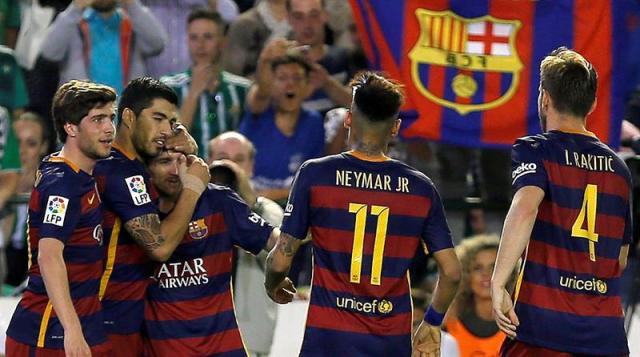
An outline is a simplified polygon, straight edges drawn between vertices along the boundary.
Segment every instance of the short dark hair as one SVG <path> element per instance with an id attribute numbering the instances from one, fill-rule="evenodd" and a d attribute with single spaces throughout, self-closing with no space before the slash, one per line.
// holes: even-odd
<path id="1" fill-rule="evenodd" d="M 312 69 L 311 65 L 307 59 L 301 55 L 296 53 L 291 53 L 275 58 L 271 63 L 271 68 L 274 73 L 278 66 L 289 64 L 298 64 L 303 68 L 305 72 L 305 76 L 309 77 L 310 73 Z"/>
<path id="2" fill-rule="evenodd" d="M 365 71 L 357 74 L 353 79 L 350 84 L 353 89 L 353 102 L 361 113 L 371 122 L 383 122 L 397 119 L 399 111 L 404 99 L 401 84 L 370 71 Z"/>
<path id="3" fill-rule="evenodd" d="M 97 107 L 116 100 L 116 93 L 114 89 L 108 86 L 82 80 L 72 80 L 59 87 L 54 96 L 51 111 L 56 131 L 60 142 L 64 144 L 68 135 L 63 126 L 68 123 L 78 125 L 84 117 L 88 115 L 89 111 Z"/>
<path id="4" fill-rule="evenodd" d="M 150 77 L 142 77 L 131 80 L 122 93 L 118 107 L 118 128 L 121 124 L 124 109 L 128 108 L 133 111 L 137 117 L 145 109 L 151 107 L 152 103 L 154 99 L 164 99 L 177 106 L 178 104 L 178 98 L 173 89 L 157 79 Z"/>
<path id="5" fill-rule="evenodd" d="M 570 114 L 581 117 L 586 117 L 595 101 L 597 89 L 597 74 L 591 63 L 578 53 L 565 47 L 559 47 L 543 59 L 540 66 L 540 84 L 541 88 L 547 91 L 553 101 L 554 106 L 557 111 L 561 113 Z"/>
<path id="6" fill-rule="evenodd" d="M 197 8 L 190 12 L 187 19 L 187 26 L 189 26 L 193 21 L 198 20 L 209 20 L 215 23 L 219 28 L 224 33 L 226 29 L 226 23 L 218 12 L 204 7 L 199 7 L 201 8 Z"/>

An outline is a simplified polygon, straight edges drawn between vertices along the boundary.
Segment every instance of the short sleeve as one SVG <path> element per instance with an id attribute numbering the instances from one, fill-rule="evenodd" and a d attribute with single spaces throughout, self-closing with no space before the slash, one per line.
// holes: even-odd
<path id="1" fill-rule="evenodd" d="M 310 188 L 308 182 L 309 179 L 308 174 L 307 163 L 304 163 L 299 169 L 294 179 L 285 210 L 283 222 L 281 230 L 295 238 L 302 239 L 306 237 L 310 222 Z"/>
<path id="2" fill-rule="evenodd" d="M 432 187 L 432 192 L 430 202 L 430 206 L 423 231 L 422 238 L 426 245 L 428 253 L 433 253 L 445 249 L 453 247 L 452 236 L 444 211 L 444 208 L 440 197 L 435 187 Z"/>
<path id="3" fill-rule="evenodd" d="M 150 181 L 147 176 L 140 173 L 133 172 L 133 170 L 125 170 L 125 172 L 112 172 L 107 175 L 104 184 L 104 189 L 101 193 L 104 201 L 108 209 L 115 213 L 124 223 L 134 218 L 149 214 L 157 214 L 158 210 L 156 204 L 152 201 L 150 189 L 151 188 Z M 112 166 L 111 170 L 116 170 Z"/>
<path id="4" fill-rule="evenodd" d="M 533 139 L 527 138 L 517 140 L 512 149 L 512 184 L 513 192 L 517 191 L 521 188 L 527 186 L 537 186 L 546 192 L 547 188 L 547 176 L 542 159 L 543 157 L 541 144 Z"/>
<path id="5" fill-rule="evenodd" d="M 257 214 L 251 211 L 244 201 L 235 192 L 229 191 L 224 198 L 225 221 L 231 233 L 233 244 L 236 245 L 249 252 L 256 255 L 264 248 L 273 229 L 273 227 Z"/>
<path id="6" fill-rule="evenodd" d="M 80 220 L 81 212 L 81 202 L 80 204 L 81 195 L 73 194 L 71 189 L 63 181 L 49 185 L 40 193 L 40 205 L 43 209 L 42 221 L 38 233 L 39 239 L 44 238 L 53 238 L 65 243 L 73 233 Z"/>

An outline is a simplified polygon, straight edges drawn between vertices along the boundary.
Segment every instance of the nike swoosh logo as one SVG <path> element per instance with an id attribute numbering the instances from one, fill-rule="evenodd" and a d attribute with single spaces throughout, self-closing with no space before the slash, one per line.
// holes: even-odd
<path id="1" fill-rule="evenodd" d="M 92 194 L 91 198 L 89 199 L 88 200 L 89 205 L 91 205 L 93 202 L 95 198 L 95 194 L 96 193 Z"/>

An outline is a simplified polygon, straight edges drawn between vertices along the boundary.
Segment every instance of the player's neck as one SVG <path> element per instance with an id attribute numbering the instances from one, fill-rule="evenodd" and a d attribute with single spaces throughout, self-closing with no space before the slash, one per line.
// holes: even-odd
<path id="1" fill-rule="evenodd" d="M 135 148 L 131 139 L 130 134 L 122 132 L 123 135 L 117 135 L 114 141 L 113 146 L 124 153 L 128 157 L 134 157 L 139 160 L 142 161 Z"/>
<path id="2" fill-rule="evenodd" d="M 567 115 L 559 114 L 552 117 L 547 118 L 547 131 L 555 130 L 567 132 L 580 133 L 589 134 L 585 126 L 585 120 L 581 118 L 573 116 Z"/>
<path id="3" fill-rule="evenodd" d="M 385 154 L 386 146 L 376 141 L 368 140 L 360 140 L 351 145 L 352 151 L 351 149 L 350 153 L 359 158 L 364 160 L 371 161 L 381 161 L 388 160 L 388 158 Z"/>
<path id="4" fill-rule="evenodd" d="M 77 144 L 68 140 L 67 141 L 61 150 L 58 156 L 62 158 L 69 163 L 74 170 L 79 169 L 91 175 L 95 166 L 96 160 L 92 159 L 84 154 L 77 145 Z"/>

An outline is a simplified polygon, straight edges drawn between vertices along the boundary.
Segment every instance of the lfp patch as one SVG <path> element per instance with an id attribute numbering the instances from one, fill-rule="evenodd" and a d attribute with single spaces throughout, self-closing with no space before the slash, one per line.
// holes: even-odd
<path id="1" fill-rule="evenodd" d="M 138 206 L 151 202 L 150 196 L 147 191 L 145 183 L 143 178 L 140 174 L 135 176 L 132 176 L 125 179 L 126 184 L 135 205 Z"/>
<path id="2" fill-rule="evenodd" d="M 43 223 L 46 224 L 53 224 L 61 227 L 64 225 L 64 221 L 69 200 L 67 198 L 60 196 L 53 195 L 49 196 L 45 213 Z"/>

